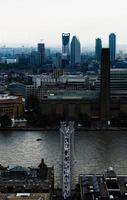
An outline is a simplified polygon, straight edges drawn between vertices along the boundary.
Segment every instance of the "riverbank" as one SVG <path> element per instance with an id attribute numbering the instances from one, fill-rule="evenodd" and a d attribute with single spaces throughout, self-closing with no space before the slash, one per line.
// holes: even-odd
<path id="1" fill-rule="evenodd" d="M 85 127 L 78 127 L 74 129 L 77 131 L 127 131 L 127 127 L 89 127 L 91 128 Z M 16 128 L 12 127 L 14 128 L 7 127 L 9 128 L 0 128 L 0 131 L 59 131 L 59 128 L 48 127 L 46 128 L 36 128 L 30 127 L 18 128 L 14 127 Z"/>

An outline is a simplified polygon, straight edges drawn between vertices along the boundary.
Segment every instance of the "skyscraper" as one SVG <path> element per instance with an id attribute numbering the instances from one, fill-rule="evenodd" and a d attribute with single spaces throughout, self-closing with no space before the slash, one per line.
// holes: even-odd
<path id="1" fill-rule="evenodd" d="M 45 62 L 45 44 L 43 43 L 38 43 L 38 48 L 39 58 L 39 62 L 40 66 L 43 66 Z"/>
<path id="2" fill-rule="evenodd" d="M 116 35 L 113 33 L 112 32 L 109 36 L 109 42 L 110 56 L 110 60 L 112 63 L 115 59 L 116 53 Z"/>
<path id="3" fill-rule="evenodd" d="M 62 53 L 56 53 L 53 60 L 54 66 L 57 68 L 61 68 L 62 63 L 61 54 Z"/>
<path id="4" fill-rule="evenodd" d="M 70 33 L 62 33 L 62 63 L 63 67 L 64 67 L 68 66 L 69 62 L 69 56 L 70 58 L 69 53 L 70 38 Z"/>
<path id="5" fill-rule="evenodd" d="M 76 36 L 73 36 L 71 43 L 71 65 L 79 64 L 81 61 L 81 49 L 80 42 Z"/>
<path id="6" fill-rule="evenodd" d="M 96 61 L 100 63 L 101 61 L 101 56 L 102 46 L 102 42 L 100 38 L 98 38 L 96 39 L 95 50 L 95 57 Z"/>
<path id="7" fill-rule="evenodd" d="M 30 64 L 34 66 L 39 66 L 40 64 L 40 56 L 39 52 L 35 51 L 32 51 L 30 55 Z"/>
<path id="8" fill-rule="evenodd" d="M 109 120 L 110 120 L 110 53 L 109 48 L 102 48 L 101 61 L 101 89 L 100 93 L 101 109 L 101 119 L 103 123 L 107 125 Z"/>
<path id="9" fill-rule="evenodd" d="M 62 33 L 62 54 L 66 56 L 70 55 L 69 54 L 69 49 L 70 37 L 70 33 Z"/>

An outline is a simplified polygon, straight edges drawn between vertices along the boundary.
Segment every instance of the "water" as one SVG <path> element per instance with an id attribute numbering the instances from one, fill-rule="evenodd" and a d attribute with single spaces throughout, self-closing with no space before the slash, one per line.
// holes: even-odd
<path id="1" fill-rule="evenodd" d="M 119 131 L 107 132 L 109 131 L 101 132 L 93 131 L 83 132 L 75 133 L 75 156 L 76 162 L 73 167 L 73 180 L 72 178 L 73 186 L 78 180 L 79 174 L 84 173 L 103 173 L 105 169 L 111 166 L 115 169 L 117 173 L 122 174 L 127 174 L 127 131 Z M 36 131 L 32 132 L 26 131 L 20 132 L 0 132 L 0 163 L 6 166 L 7 165 L 37 166 L 40 162 L 43 157 L 46 163 L 46 164 L 50 166 L 54 165 L 55 169 L 55 186 L 59 185 L 61 181 L 61 168 L 58 162 L 60 150 L 60 137 L 58 132 L 46 132 Z M 37 141 L 38 137 L 42 139 L 41 141 Z"/>

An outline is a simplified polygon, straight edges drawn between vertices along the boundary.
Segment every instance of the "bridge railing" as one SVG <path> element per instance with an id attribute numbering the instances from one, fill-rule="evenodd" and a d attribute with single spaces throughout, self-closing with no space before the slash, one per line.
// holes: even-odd
<path id="1" fill-rule="evenodd" d="M 63 136 L 63 161 L 62 165 L 63 167 L 62 171 L 63 175 L 63 182 L 62 186 L 63 198 L 66 199 L 71 196 L 71 143 L 72 139 L 71 141 L 72 134 L 74 131 L 74 122 L 70 122 L 66 123 L 67 122 L 61 122 L 61 126 L 60 131 Z"/>

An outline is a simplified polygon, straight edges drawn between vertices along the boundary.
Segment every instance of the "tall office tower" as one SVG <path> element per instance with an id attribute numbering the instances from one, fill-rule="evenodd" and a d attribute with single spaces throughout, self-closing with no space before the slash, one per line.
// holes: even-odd
<path id="1" fill-rule="evenodd" d="M 35 64 L 35 66 L 39 66 L 40 64 L 40 54 L 36 51 L 32 51 L 30 55 L 30 64 L 34 66 Z"/>
<path id="2" fill-rule="evenodd" d="M 101 120 L 103 124 L 104 125 L 108 125 L 108 121 L 110 121 L 110 52 L 109 48 L 102 48 L 101 59 L 101 89 L 100 94 L 101 112 L 100 114 Z"/>
<path id="3" fill-rule="evenodd" d="M 116 53 L 116 35 L 113 33 L 112 32 L 109 36 L 109 42 L 110 56 L 110 60 L 112 63 L 115 59 Z"/>
<path id="4" fill-rule="evenodd" d="M 70 38 L 70 33 L 62 33 L 62 64 L 65 66 L 69 64 L 69 52 Z"/>
<path id="5" fill-rule="evenodd" d="M 38 47 L 39 59 L 40 66 L 43 66 L 45 62 L 45 44 L 43 43 L 38 43 Z"/>
<path id="6" fill-rule="evenodd" d="M 61 68 L 62 63 L 61 54 L 62 53 L 56 53 L 55 55 L 55 59 L 54 64 L 56 68 Z"/>
<path id="7" fill-rule="evenodd" d="M 76 36 L 73 36 L 71 43 L 71 65 L 75 66 L 73 65 L 77 64 L 80 64 L 81 62 L 81 47 L 80 42 Z"/>
<path id="8" fill-rule="evenodd" d="M 96 61 L 100 63 L 101 61 L 101 56 L 102 46 L 102 42 L 100 38 L 98 38 L 96 39 L 95 48 L 95 57 Z"/>

